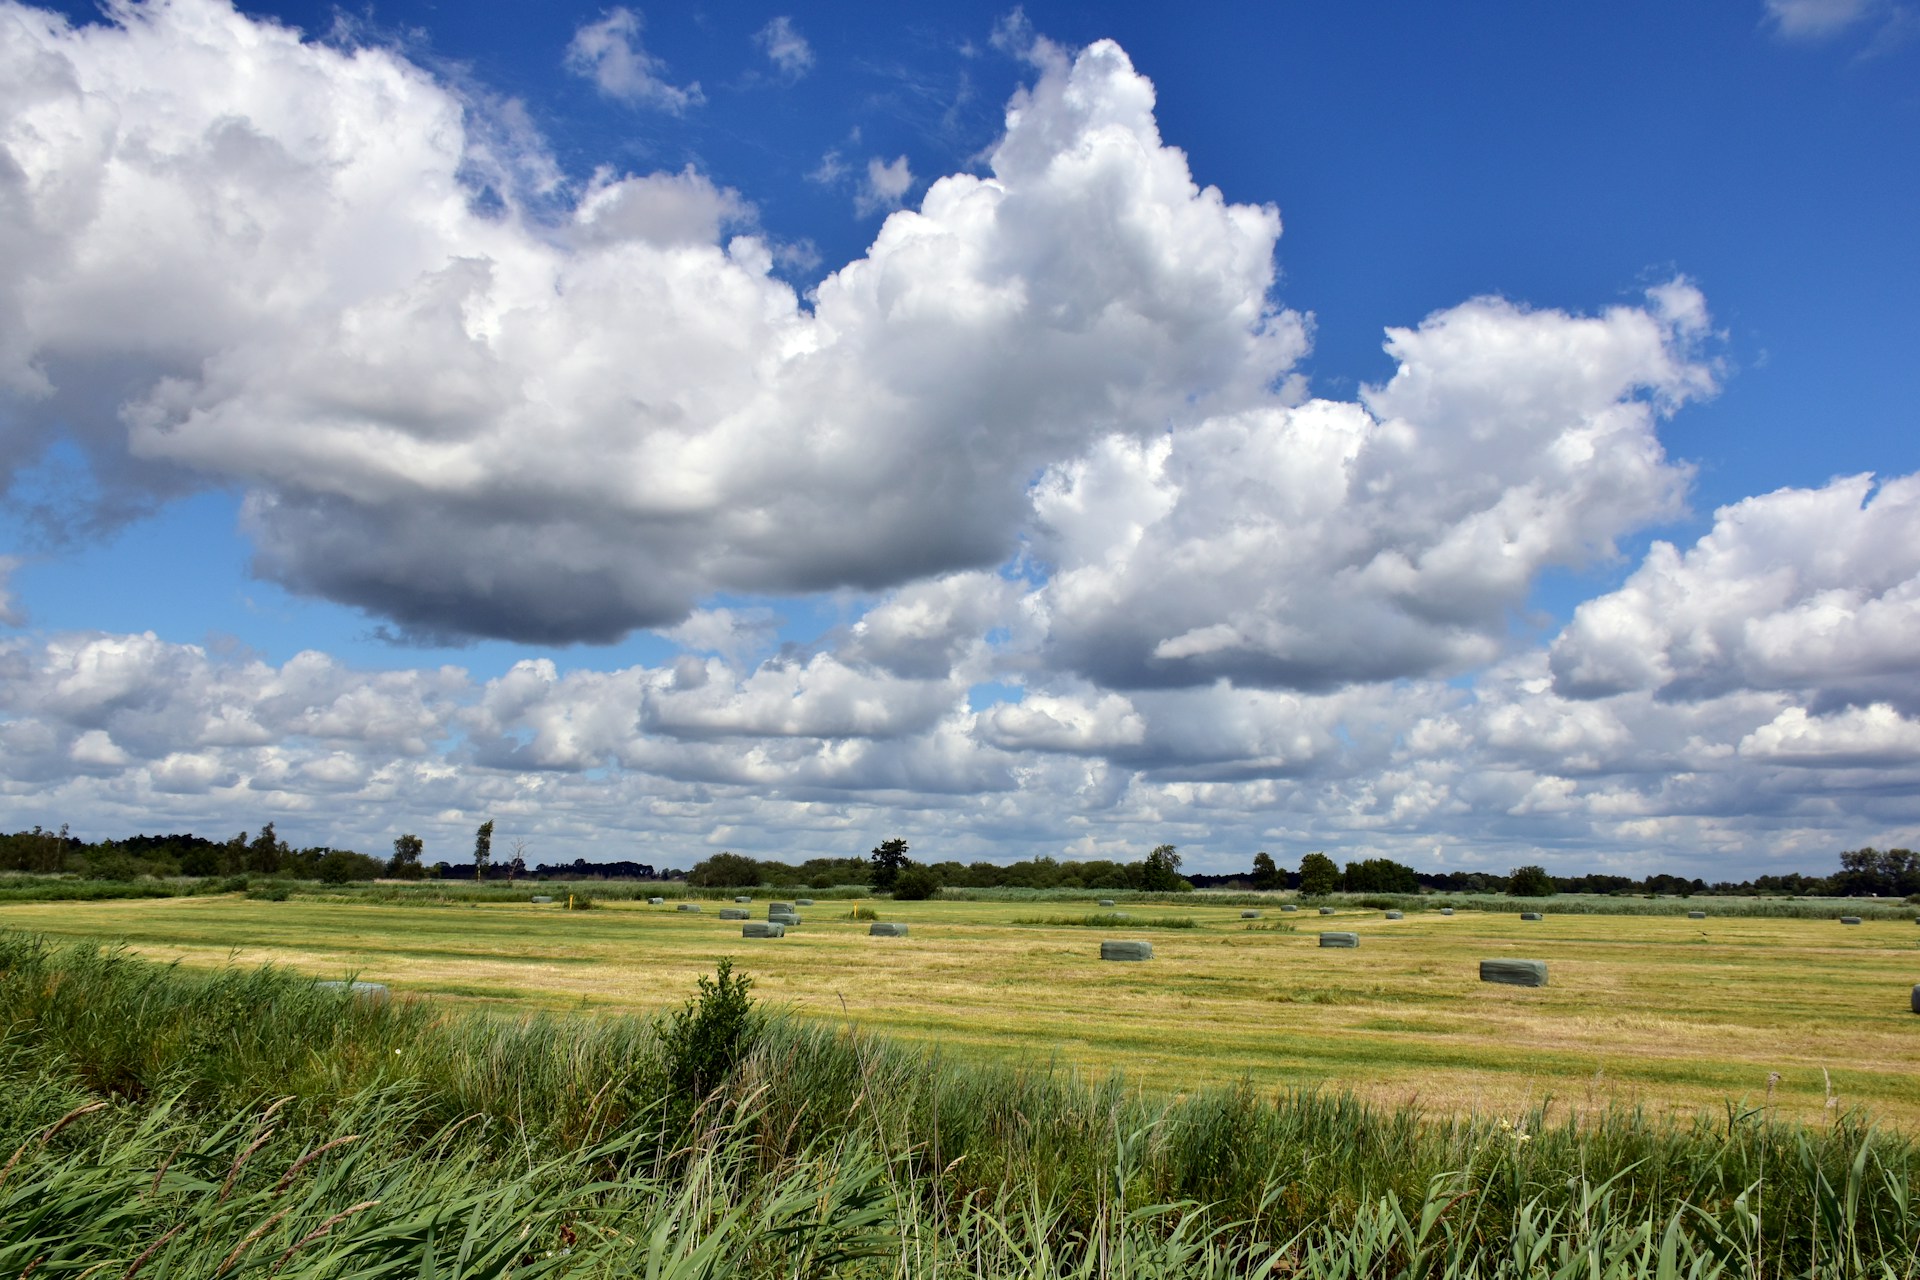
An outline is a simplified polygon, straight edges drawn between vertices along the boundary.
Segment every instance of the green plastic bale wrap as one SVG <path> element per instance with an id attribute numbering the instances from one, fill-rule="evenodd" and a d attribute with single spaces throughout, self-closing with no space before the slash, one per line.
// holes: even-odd
<path id="1" fill-rule="evenodd" d="M 795 900 L 796 907 L 810 907 L 814 905 L 814 900 L 809 898 L 800 898 Z"/>
<path id="2" fill-rule="evenodd" d="M 742 925 L 742 938 L 782 938 L 785 933 L 785 926 L 777 922 L 761 921 L 748 921 Z"/>
<path id="3" fill-rule="evenodd" d="M 534 904 L 551 904 L 554 900 L 553 896 L 545 895 L 534 895 L 530 898 L 530 902 Z"/>
<path id="4" fill-rule="evenodd" d="M 1109 899 L 1101 899 L 1097 902 L 1099 906 L 1109 908 L 1116 905 L 1115 900 Z"/>
<path id="5" fill-rule="evenodd" d="M 795 904 L 787 902 L 776 901 L 768 904 L 769 917 L 778 914 L 792 914 L 795 910 Z"/>
<path id="6" fill-rule="evenodd" d="M 725 921 L 746 920 L 750 918 L 750 911 L 738 908 L 722 908 L 718 914 L 718 918 Z"/>
<path id="7" fill-rule="evenodd" d="M 664 898 L 657 896 L 650 896 L 648 900 L 649 905 L 664 905 Z"/>
<path id="8" fill-rule="evenodd" d="M 1258 910 L 1245 910 L 1241 912 L 1241 919 L 1256 919 L 1260 918 L 1261 914 Z"/>
<path id="9" fill-rule="evenodd" d="M 1359 944 L 1359 937 L 1357 933 L 1349 932 L 1332 931 L 1319 933 L 1319 946 L 1323 948 L 1357 948 Z"/>
<path id="10" fill-rule="evenodd" d="M 738 895 L 733 898 L 734 904 L 749 904 L 753 901 L 750 895 Z"/>
<path id="11" fill-rule="evenodd" d="M 1845 916 L 1840 919 L 1841 925 L 1858 925 L 1862 924 L 1862 918 L 1855 916 Z"/>
<path id="12" fill-rule="evenodd" d="M 1707 914 L 1705 911 L 1687 911 L 1687 919 L 1705 919 Z"/>
<path id="13" fill-rule="evenodd" d="M 700 912 L 702 909 L 699 903 L 682 902 L 676 905 L 676 910 L 682 912 Z"/>
<path id="14" fill-rule="evenodd" d="M 1543 961 L 1519 959 L 1487 959 L 1479 962 L 1480 979 L 1484 982 L 1530 987 L 1545 987 L 1548 983 L 1547 965 Z"/>
<path id="15" fill-rule="evenodd" d="M 1544 918 L 1544 914 L 1540 912 L 1522 912 L 1519 918 L 1523 921 L 1542 921 Z"/>
<path id="16" fill-rule="evenodd" d="M 1106 940 L 1101 943 L 1100 958 L 1104 961 L 1144 961 L 1152 959 L 1153 955 L 1152 943 L 1146 941 L 1124 940 Z"/>
<path id="17" fill-rule="evenodd" d="M 869 934 L 874 937 L 908 937 L 909 929 L 908 924 L 896 922 L 876 922 L 870 925 Z"/>
<path id="18" fill-rule="evenodd" d="M 767 922 L 779 924 L 786 927 L 796 927 L 802 922 L 797 914 L 790 912 L 770 913 Z"/>
<path id="19" fill-rule="evenodd" d="M 1399 920 L 1404 918 L 1403 912 L 1396 910 L 1389 910 L 1385 912 L 1385 919 L 1390 920 Z"/>
<path id="20" fill-rule="evenodd" d="M 1330 916 L 1336 913 L 1332 907 L 1321 907 L 1318 909 L 1320 916 Z"/>
<path id="21" fill-rule="evenodd" d="M 1455 909 L 1451 907 L 1444 907 L 1440 909 L 1439 914 L 1444 917 L 1452 917 L 1455 913 Z"/>
<path id="22" fill-rule="evenodd" d="M 1293 904 L 1285 904 L 1280 908 L 1284 912 L 1294 912 L 1298 910 L 1297 905 Z"/>

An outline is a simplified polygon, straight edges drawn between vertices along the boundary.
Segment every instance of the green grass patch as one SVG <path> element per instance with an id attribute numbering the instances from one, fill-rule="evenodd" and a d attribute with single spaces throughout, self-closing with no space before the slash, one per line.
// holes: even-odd
<path id="1" fill-rule="evenodd" d="M 1188 930 L 1197 928 L 1197 921 L 1190 917 L 1171 917 L 1152 915 L 1135 915 L 1117 912 L 1107 912 L 1076 916 L 1018 917 L 1011 921 L 1015 926 L 1080 927 L 1110 929 L 1143 929 Z"/>

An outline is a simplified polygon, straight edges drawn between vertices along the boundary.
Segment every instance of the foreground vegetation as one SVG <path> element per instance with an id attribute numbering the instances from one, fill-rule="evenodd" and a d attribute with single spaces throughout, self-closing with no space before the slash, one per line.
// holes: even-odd
<path id="1" fill-rule="evenodd" d="M 371 1276 L 1230 1276 L 1920 1276 L 1920 1150 L 1850 1110 L 1815 1128 L 1793 1125 L 1754 1105 L 1675 1124 L 1630 1110 L 1555 1120 L 1542 1108 L 1441 1120 L 1314 1090 L 1263 1096 L 1243 1087 L 1168 1098 L 1064 1071 L 948 1061 L 936 1050 L 759 1011 L 741 978 L 722 969 L 685 1008 L 657 1021 L 544 1014 L 509 1020 L 421 1001 L 371 1002 L 279 969 L 170 970 L 117 953 L 0 936 L 0 1148 L 16 1153 L 0 1175 L 0 1274 Z"/>

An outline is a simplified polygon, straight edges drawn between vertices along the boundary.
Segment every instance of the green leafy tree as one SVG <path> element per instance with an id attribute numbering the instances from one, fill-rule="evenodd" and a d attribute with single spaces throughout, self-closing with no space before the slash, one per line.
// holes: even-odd
<path id="1" fill-rule="evenodd" d="M 1530 897 L 1543 897 L 1552 896 L 1558 891 L 1553 879 L 1541 866 L 1529 865 L 1516 868 L 1509 875 L 1508 892 L 1509 896 Z"/>
<path id="2" fill-rule="evenodd" d="M 1349 893 L 1389 893 L 1408 894 L 1420 892 L 1417 874 L 1412 868 L 1385 858 L 1376 858 L 1348 864 L 1343 877 L 1343 888 Z"/>
<path id="3" fill-rule="evenodd" d="M 904 839 L 896 837 L 885 841 L 871 851 L 869 861 L 873 887 L 882 890 L 891 890 L 898 875 L 913 862 L 908 856 L 909 846 Z"/>
<path id="4" fill-rule="evenodd" d="M 1182 859 L 1174 845 L 1166 844 L 1154 848 L 1143 862 L 1140 880 L 1141 886 L 1144 890 L 1156 892 L 1175 892 L 1188 885 L 1178 874 Z"/>
<path id="5" fill-rule="evenodd" d="M 1280 884 L 1280 873 L 1274 860 L 1268 852 L 1260 851 L 1255 854 L 1253 859 L 1251 881 L 1253 889 L 1261 891 L 1276 889 Z"/>
<path id="6" fill-rule="evenodd" d="M 286 845 L 278 839 L 273 822 L 268 822 L 246 848 L 245 869 L 254 873 L 273 874 L 281 870 L 284 858 L 289 851 Z"/>
<path id="7" fill-rule="evenodd" d="M 673 1099 L 683 1115 L 690 1115 L 692 1107 L 719 1087 L 750 1047 L 760 1024 L 749 992 L 754 982 L 748 975 L 735 975 L 730 957 L 719 960 L 714 978 L 698 978 L 698 996 L 655 1025 Z"/>
<path id="8" fill-rule="evenodd" d="M 391 877 L 406 879 L 419 879 L 425 874 L 420 862 L 423 851 L 423 841 L 416 835 L 406 832 L 393 841 L 393 856 L 386 869 Z"/>
<path id="9" fill-rule="evenodd" d="M 1300 891 L 1303 896 L 1316 897 L 1325 896 L 1334 892 L 1340 882 L 1340 871 L 1337 865 L 1322 852 L 1312 852 L 1302 858 L 1300 868 Z"/>
<path id="10" fill-rule="evenodd" d="M 729 852 L 722 852 L 695 864 L 688 874 L 688 884 L 694 887 L 729 888 L 753 887 L 764 882 L 760 864 L 750 857 Z"/>
<path id="11" fill-rule="evenodd" d="M 475 878 L 478 881 L 486 878 L 491 857 L 492 840 L 495 822 L 490 819 L 477 828 L 474 852 Z"/>
<path id="12" fill-rule="evenodd" d="M 929 899 L 937 895 L 942 887 L 942 880 L 934 868 L 911 865 L 899 871 L 893 882 L 892 897 L 900 901 L 917 901 Z"/>

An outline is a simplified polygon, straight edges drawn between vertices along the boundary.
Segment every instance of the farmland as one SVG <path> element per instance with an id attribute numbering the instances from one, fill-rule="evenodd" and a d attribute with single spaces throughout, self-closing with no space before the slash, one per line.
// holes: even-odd
<path id="1" fill-rule="evenodd" d="M 1329 918 L 1267 906 L 1256 921 L 1201 894 L 1179 902 L 1121 902 L 1127 921 L 1084 928 L 1092 903 L 976 901 L 871 904 L 883 919 L 909 923 L 909 938 L 873 939 L 845 901 L 821 901 L 784 940 L 744 941 L 710 898 L 698 914 L 633 902 L 602 902 L 586 913 L 518 900 L 431 902 L 402 894 L 386 902 L 298 895 L 276 903 L 237 896 L 0 905 L 0 928 L 124 945 L 144 956 L 208 968 L 269 962 L 321 977 L 356 975 L 451 1005 L 517 1011 L 651 1012 L 676 1002 L 726 954 L 754 977 L 758 996 L 807 1020 L 935 1044 L 954 1060 L 1059 1065 L 1168 1092 L 1245 1082 L 1261 1093 L 1316 1086 L 1432 1113 L 1507 1114 L 1544 1104 L 1582 1113 L 1626 1107 L 1691 1114 L 1741 1100 L 1787 1119 L 1821 1122 L 1854 1105 L 1909 1131 L 1920 1129 L 1920 1022 L 1907 995 L 1920 976 L 1920 931 L 1909 918 L 1870 918 L 1857 927 L 1812 917 L 1555 914 L 1524 923 L 1516 912 L 1411 912 L 1401 921 L 1348 905 Z M 1532 958 L 1550 963 L 1551 985 L 1537 991 L 1479 983 L 1481 958 Z M 1101 964 L 1103 937 L 1149 938 L 1156 958 L 1144 964 Z M 1320 927 L 1358 932 L 1359 950 L 1318 949 Z"/>

